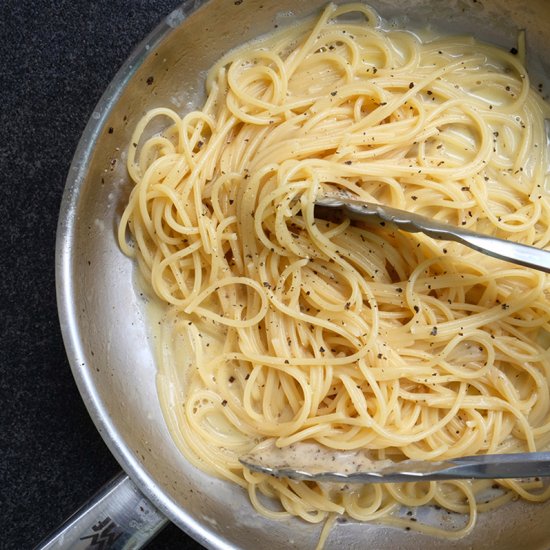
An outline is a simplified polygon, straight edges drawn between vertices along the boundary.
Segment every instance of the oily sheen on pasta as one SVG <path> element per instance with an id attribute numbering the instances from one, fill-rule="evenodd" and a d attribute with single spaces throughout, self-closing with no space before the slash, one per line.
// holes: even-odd
<path id="1" fill-rule="evenodd" d="M 237 459 L 268 438 L 280 447 L 306 440 L 336 450 L 369 449 L 377 458 L 436 460 L 474 454 L 544 450 L 550 442 L 549 278 L 546 274 L 486 257 L 463 246 L 342 219 L 316 220 L 313 201 L 322 194 L 340 192 L 419 213 L 499 237 L 544 248 L 550 241 L 550 204 L 544 188 L 548 159 L 544 120 L 550 109 L 531 87 L 521 56 L 462 36 L 433 36 L 423 41 L 410 31 L 381 28 L 377 14 L 363 4 L 329 5 L 318 19 L 287 28 L 226 54 L 208 73 L 204 108 L 184 114 L 163 107 L 148 112 L 138 124 L 129 149 L 128 171 L 135 184 L 120 223 L 119 239 L 122 250 L 137 259 L 141 273 L 167 309 L 162 325 L 158 380 L 159 395 L 172 436 L 184 455 L 201 469 L 245 487 L 255 508 L 270 519 L 295 515 L 309 522 L 329 522 L 342 513 L 357 520 L 383 522 L 448 537 L 462 537 L 473 529 L 477 514 L 516 498 L 542 502 L 550 493 L 539 480 L 420 483 L 353 486 L 292 482 L 246 471 Z M 432 504 L 464 515 L 463 523 L 451 529 L 405 518 L 399 510 Z M 154 135 L 149 129 L 153 118 L 166 129 Z"/>

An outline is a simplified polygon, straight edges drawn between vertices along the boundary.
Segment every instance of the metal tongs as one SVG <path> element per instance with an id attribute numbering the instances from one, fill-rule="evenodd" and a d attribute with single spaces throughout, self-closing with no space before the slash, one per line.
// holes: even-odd
<path id="1" fill-rule="evenodd" d="M 324 481 L 342 483 L 376 483 L 447 480 L 452 479 L 488 479 L 550 477 L 550 452 L 477 455 L 441 461 L 376 459 L 366 450 L 340 452 L 314 443 L 301 442 L 279 449 L 273 440 L 267 440 L 239 460 L 243 465 L 253 471 L 296 480 Z M 409 212 L 344 196 L 337 195 L 317 198 L 315 215 L 323 219 L 336 210 L 352 219 L 364 220 L 384 226 L 388 224 L 407 232 L 421 232 L 433 238 L 458 242 L 487 255 L 517 264 L 550 273 L 550 251 L 543 250 L 460 228 Z"/>
<path id="2" fill-rule="evenodd" d="M 545 272 L 550 273 L 550 251 L 545 250 L 494 237 L 441 222 L 410 212 L 345 196 L 337 195 L 333 196 L 325 196 L 316 200 L 316 216 L 324 218 L 332 211 L 338 211 L 352 219 L 368 221 L 384 226 L 388 224 L 406 232 L 413 233 L 421 232 L 435 239 L 454 241 L 458 242 L 489 256 Z"/>
<path id="3" fill-rule="evenodd" d="M 274 440 L 267 440 L 254 449 L 250 454 L 240 458 L 240 462 L 250 470 L 288 479 L 345 483 L 383 483 L 448 480 L 457 479 L 492 479 L 550 477 L 550 452 L 476 455 L 441 461 L 413 460 L 394 461 L 390 459 L 378 460 L 370 455 L 368 450 L 348 451 L 336 451 L 315 443 L 301 442 L 282 448 L 277 447 Z"/>

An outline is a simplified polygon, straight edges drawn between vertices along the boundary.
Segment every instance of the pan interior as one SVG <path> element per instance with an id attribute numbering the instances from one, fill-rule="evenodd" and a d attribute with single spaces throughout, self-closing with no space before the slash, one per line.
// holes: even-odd
<path id="1" fill-rule="evenodd" d="M 137 280 L 134 263 L 123 255 L 116 244 L 116 229 L 130 186 L 125 169 L 125 151 L 137 120 L 149 109 L 165 105 L 183 113 L 202 102 L 205 73 L 224 51 L 297 18 L 317 13 L 324 3 L 316 0 L 246 1 L 212 0 L 208 2 L 187 2 L 174 12 L 142 43 L 114 80 L 95 110 L 74 158 L 62 206 L 58 231 L 57 268 L 60 316 L 68 353 L 77 383 L 96 425 L 117 459 L 150 499 L 173 521 L 205 545 L 214 548 L 254 548 L 267 543 L 273 549 L 314 548 L 321 527 L 295 520 L 273 523 L 254 514 L 246 494 L 234 485 L 209 477 L 188 464 L 173 443 L 164 422 L 156 393 L 155 334 L 151 327 L 151 299 Z M 397 0 L 380 0 L 369 2 L 391 24 L 402 27 L 419 25 L 469 34 L 507 48 L 514 47 L 518 29 L 527 29 L 529 69 L 538 76 L 550 75 L 550 59 L 543 56 L 550 38 L 550 5 L 544 0 L 518 3 L 513 0 L 454 0 L 444 4 L 426 0 L 409 0 L 405 6 Z M 495 512 L 482 515 L 473 535 L 458 541 L 445 542 L 447 548 L 479 548 L 487 539 L 500 548 L 515 548 L 520 542 L 528 548 L 543 548 L 550 538 L 550 504 L 532 506 L 517 502 Z M 335 525 L 328 540 L 327 548 L 409 548 L 421 544 L 425 548 L 440 548 L 441 541 L 420 534 L 349 521 Z"/>

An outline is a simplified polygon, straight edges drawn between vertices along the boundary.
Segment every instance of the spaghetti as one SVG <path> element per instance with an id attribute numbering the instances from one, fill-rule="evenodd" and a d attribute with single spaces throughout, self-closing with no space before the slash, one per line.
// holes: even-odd
<path id="1" fill-rule="evenodd" d="M 462 537 L 474 528 L 476 514 L 518 497 L 540 502 L 550 495 L 539 480 L 515 480 L 365 485 L 352 490 L 330 484 L 299 483 L 248 472 L 237 459 L 268 438 L 280 446 L 311 440 L 334 450 L 369 449 L 377 458 L 438 460 L 472 454 L 532 451 L 547 448 L 550 441 L 549 354 L 544 338 L 550 327 L 549 278 L 545 274 L 492 259 L 460 245 L 339 220 L 327 222 L 314 218 L 314 199 L 322 193 L 341 191 L 525 244 L 546 248 L 550 240 L 550 203 L 544 189 L 548 162 L 544 120 L 550 109 L 532 88 L 519 56 L 466 37 L 437 37 L 423 41 L 411 32 L 381 29 L 377 15 L 363 4 L 329 5 L 317 20 L 290 27 L 227 54 L 209 71 L 205 106 L 182 117 L 168 108 L 152 109 L 137 125 L 128 156 L 128 171 L 135 184 L 120 223 L 119 240 L 123 252 L 134 257 L 155 294 L 167 304 L 157 388 L 173 438 L 186 457 L 201 469 L 245 487 L 255 508 L 270 519 L 294 515 L 318 523 L 343 513 L 362 521 L 381 521 L 447 537 Z M 464 524 L 453 531 L 398 516 L 399 508 L 434 504 L 467 516 Z M 159 135 L 147 136 L 148 124 L 157 117 L 171 122 Z M 493 486 L 492 498 L 479 498 Z"/>

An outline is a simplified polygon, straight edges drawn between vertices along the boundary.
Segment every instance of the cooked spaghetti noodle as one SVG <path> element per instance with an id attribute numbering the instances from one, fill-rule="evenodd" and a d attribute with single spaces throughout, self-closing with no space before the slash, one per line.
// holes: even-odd
<path id="1" fill-rule="evenodd" d="M 209 71 L 205 107 L 182 117 L 166 107 L 149 111 L 137 125 L 128 156 L 128 170 L 135 185 L 120 223 L 119 240 L 124 253 L 134 256 L 156 295 L 169 306 L 165 321 L 157 387 L 167 422 L 177 446 L 197 467 L 247 488 L 254 507 L 270 519 L 293 515 L 318 523 L 342 513 L 362 521 L 381 521 L 447 537 L 462 537 L 473 528 L 477 514 L 517 497 L 538 502 L 550 496 L 539 480 L 516 480 L 368 485 L 348 489 L 329 484 L 298 483 L 248 472 L 237 459 L 268 438 L 281 446 L 311 440 L 336 451 L 367 448 L 379 458 L 435 460 L 479 453 L 500 453 L 546 449 L 550 441 L 549 354 L 544 339 L 550 327 L 549 278 L 545 274 L 490 258 L 458 245 L 343 220 L 325 221 L 314 218 L 314 199 L 322 193 L 340 191 L 522 243 L 547 248 L 550 240 L 550 204 L 544 190 L 548 159 L 544 121 L 550 109 L 533 89 L 519 57 L 468 37 L 438 37 L 423 41 L 411 32 L 381 29 L 376 14 L 363 4 L 329 5 L 319 19 L 285 29 L 227 54 Z M 466 516 L 465 524 L 452 531 L 399 516 L 398 509 L 433 504 Z M 161 134 L 147 135 L 148 124 L 157 117 L 170 122 Z M 500 488 L 489 498 L 479 499 L 491 486 Z"/>

